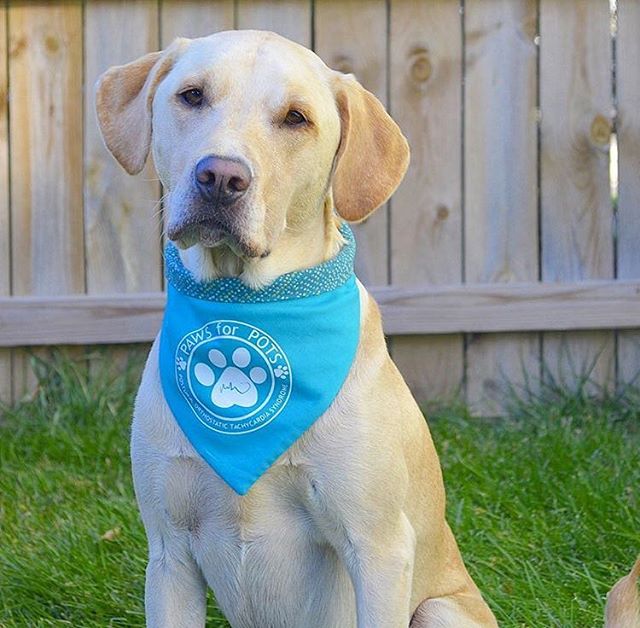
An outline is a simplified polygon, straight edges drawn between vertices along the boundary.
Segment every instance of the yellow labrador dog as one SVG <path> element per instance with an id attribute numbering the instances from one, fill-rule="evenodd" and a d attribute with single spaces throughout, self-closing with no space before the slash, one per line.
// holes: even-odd
<path id="1" fill-rule="evenodd" d="M 171 628 L 204 626 L 207 584 L 234 628 L 368 628 L 496 626 L 496 620 L 467 572 L 445 517 L 445 497 L 439 461 L 424 418 L 387 352 L 378 307 L 360 284 L 360 339 L 350 372 L 329 409 L 266 471 L 244 497 L 233 491 L 194 450 L 168 408 L 159 377 L 158 339 L 151 350 L 137 398 L 132 433 L 132 454 L 135 489 L 150 545 L 146 587 L 147 625 Z M 167 193 L 168 235 L 179 247 L 182 263 L 196 281 L 234 275 L 253 290 L 263 288 L 285 273 L 311 267 L 335 256 L 343 244 L 341 221 L 361 221 L 388 199 L 403 178 L 410 157 L 406 139 L 378 101 L 351 76 L 332 71 L 312 52 L 271 32 L 233 31 L 193 40 L 177 39 L 165 50 L 108 70 L 97 85 L 97 114 L 107 148 L 131 175 L 141 171 L 150 150 Z M 215 197 L 203 190 L 214 178 L 223 187 Z"/>

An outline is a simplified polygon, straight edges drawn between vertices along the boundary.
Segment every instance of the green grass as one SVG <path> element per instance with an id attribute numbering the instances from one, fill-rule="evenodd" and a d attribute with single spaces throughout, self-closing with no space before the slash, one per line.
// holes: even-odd
<path id="1" fill-rule="evenodd" d="M 640 547 L 640 404 L 633 394 L 596 401 L 581 392 L 569 395 L 549 386 L 540 397 L 515 404 L 509 419 L 489 421 L 472 418 L 463 407 L 442 408 L 431 415 L 430 423 L 444 468 L 449 504 L 449 518 L 471 572 L 504 626 L 561 627 L 601 627 L 604 596 L 614 581 L 630 567 Z M 128 435 L 132 400 L 140 368 L 139 360 L 117 377 L 105 369 L 88 382 L 83 361 L 54 360 L 47 366 L 40 364 L 40 386 L 32 399 L 4 412 L 0 424 L 0 626 L 143 626 L 143 589 L 146 546 L 133 495 L 129 470 Z M 227 626 L 211 602 L 208 626 Z"/>

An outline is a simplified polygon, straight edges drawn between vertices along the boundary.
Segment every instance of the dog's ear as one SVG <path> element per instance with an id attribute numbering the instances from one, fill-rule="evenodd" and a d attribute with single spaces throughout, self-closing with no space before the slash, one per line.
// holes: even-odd
<path id="1" fill-rule="evenodd" d="M 125 65 L 111 67 L 99 79 L 96 85 L 96 111 L 100 129 L 106 146 L 116 159 L 129 174 L 138 174 L 143 168 L 150 149 L 152 128 L 152 103 L 156 88 L 172 67 L 177 57 L 177 53 L 188 39 L 176 39 L 165 51 L 153 52 Z"/>
<path id="2" fill-rule="evenodd" d="M 332 186 L 335 209 L 347 221 L 361 221 L 388 199 L 400 184 L 409 164 L 409 146 L 399 127 L 388 114 L 378 99 L 359 84 L 352 75 L 338 75 L 336 86 L 336 101 L 341 123 L 341 136 L 336 158 Z"/>

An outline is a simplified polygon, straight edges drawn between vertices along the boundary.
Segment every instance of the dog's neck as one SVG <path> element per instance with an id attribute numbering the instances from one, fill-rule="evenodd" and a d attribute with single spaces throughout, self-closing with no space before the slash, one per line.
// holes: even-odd
<path id="1" fill-rule="evenodd" d="M 243 258 L 226 245 L 210 248 L 197 244 L 180 252 L 182 263 L 198 281 L 206 281 L 223 277 L 237 277 L 248 286 L 255 289 L 263 288 L 271 283 L 280 275 L 314 266 L 335 256 L 345 242 L 339 230 L 340 221 L 333 213 L 332 204 L 325 203 L 324 209 L 314 220 L 308 221 L 303 225 L 286 227 L 269 255 L 262 258 Z"/>

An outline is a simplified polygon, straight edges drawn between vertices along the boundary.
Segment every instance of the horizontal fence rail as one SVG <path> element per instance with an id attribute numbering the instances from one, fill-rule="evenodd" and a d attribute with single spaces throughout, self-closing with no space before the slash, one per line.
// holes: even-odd
<path id="1" fill-rule="evenodd" d="M 447 334 L 456 333 L 487 333 L 621 329 L 640 327 L 640 281 L 592 281 L 570 284 L 488 284 L 444 286 L 381 287 L 370 290 L 381 308 L 385 333 L 389 335 Z M 152 341 L 158 332 L 165 303 L 165 293 L 142 293 L 126 295 L 43 297 L 17 297 L 0 299 L 0 347 L 139 343 Z"/>

